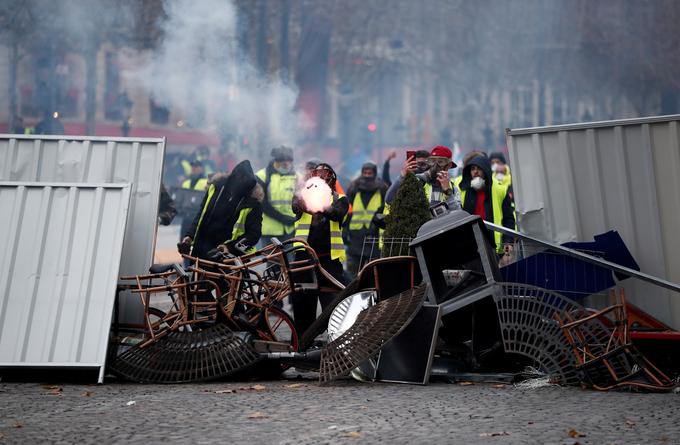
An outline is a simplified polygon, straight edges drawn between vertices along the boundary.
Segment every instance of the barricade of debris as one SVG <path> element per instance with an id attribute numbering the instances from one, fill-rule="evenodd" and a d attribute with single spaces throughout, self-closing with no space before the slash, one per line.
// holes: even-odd
<path id="1" fill-rule="evenodd" d="M 280 241 L 242 257 L 227 254 L 217 262 L 185 257 L 191 266 L 170 265 L 156 268 L 147 276 L 124 277 L 118 291 L 138 294 L 144 306 L 144 327 L 115 324 L 109 370 L 123 378 L 140 382 L 169 383 L 202 381 L 237 375 L 274 377 L 289 367 L 318 370 L 321 385 L 350 375 L 360 380 L 425 384 L 432 380 L 517 382 L 541 375 L 522 386 L 535 387 L 551 384 L 580 385 L 602 390 L 624 388 L 653 391 L 670 391 L 676 383 L 642 354 L 637 347 L 631 321 L 651 328 L 655 320 L 627 304 L 623 288 L 613 281 L 615 275 L 639 278 L 679 292 L 680 287 L 594 255 L 568 247 L 551 245 L 487 223 L 463 211 L 451 211 L 424 224 L 408 245 L 411 255 L 369 258 L 354 281 L 345 287 L 321 268 L 315 253 L 303 240 Z M 292 319 L 280 307 L 291 294 L 322 291 L 337 295 L 306 332 L 298 332 Z M 516 240 L 514 261 L 499 260 L 491 230 L 504 230 Z M 609 292 L 611 305 L 594 311 L 577 302 L 582 296 Z M 333 287 L 320 289 L 317 277 L 322 275 Z M 570 288 L 556 285 L 562 281 L 577 285 Z M 539 244 L 541 248 L 531 253 L 528 246 Z M 326 342 L 317 340 L 326 331 Z M 583 277 L 572 277 L 575 270 Z"/>

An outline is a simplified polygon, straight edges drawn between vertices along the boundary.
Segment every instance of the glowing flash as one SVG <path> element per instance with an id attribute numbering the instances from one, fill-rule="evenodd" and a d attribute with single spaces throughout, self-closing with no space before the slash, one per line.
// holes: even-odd
<path id="1" fill-rule="evenodd" d="M 330 188 L 323 179 L 316 177 L 312 177 L 305 182 L 300 192 L 300 196 L 304 202 L 308 211 L 312 213 L 321 212 L 329 208 L 332 203 L 332 192 Z"/>

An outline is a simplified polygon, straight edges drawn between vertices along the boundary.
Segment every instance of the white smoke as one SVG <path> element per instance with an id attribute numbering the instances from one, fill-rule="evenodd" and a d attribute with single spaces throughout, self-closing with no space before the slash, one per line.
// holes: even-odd
<path id="1" fill-rule="evenodd" d="M 215 0 L 165 0 L 164 7 L 167 17 L 162 26 L 164 37 L 158 48 L 153 53 L 148 64 L 136 67 L 126 73 L 126 78 L 129 82 L 140 85 L 153 94 L 154 101 L 182 114 L 189 125 L 214 131 L 224 130 L 253 139 L 256 134 L 264 134 L 267 138 L 266 144 L 294 144 L 299 124 L 298 116 L 293 110 L 297 95 L 297 91 L 275 79 L 270 79 L 260 72 L 239 53 L 237 42 L 237 8 L 231 1 Z"/>
<path id="2" fill-rule="evenodd" d="M 305 204 L 305 206 L 310 213 L 321 212 L 329 208 L 332 204 L 332 192 L 330 188 L 323 179 L 316 177 L 310 177 L 304 184 L 300 190 L 299 195 Z"/>

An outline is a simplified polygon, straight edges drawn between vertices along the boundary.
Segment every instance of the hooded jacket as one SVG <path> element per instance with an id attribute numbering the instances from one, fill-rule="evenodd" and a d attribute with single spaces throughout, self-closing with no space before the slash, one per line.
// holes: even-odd
<path id="1" fill-rule="evenodd" d="M 261 200 L 263 196 L 262 189 L 258 186 L 249 161 L 243 161 L 234 168 L 231 174 L 227 176 L 217 175 L 203 198 L 199 211 L 196 215 L 190 227 L 184 235 L 193 237 L 192 255 L 204 258 L 208 251 L 231 239 L 234 227 L 241 211 L 246 208 L 251 208 L 245 223 L 245 232 L 243 236 L 249 246 L 255 245 L 261 236 L 262 214 L 262 207 Z"/>
<path id="2" fill-rule="evenodd" d="M 477 166 L 484 172 L 485 178 L 485 199 L 484 204 L 485 216 L 485 220 L 497 224 L 500 222 L 503 226 L 514 230 L 515 226 L 514 205 L 512 197 L 512 187 L 504 187 L 499 185 L 498 182 L 493 180 L 491 168 L 488 158 L 481 156 L 477 156 L 469 161 L 463 169 L 462 179 L 460 183 L 460 189 L 464 197 L 462 200 L 462 209 L 474 215 L 477 198 L 477 191 L 471 185 L 472 176 L 471 171 L 472 166 Z M 502 215 L 494 215 L 493 200 L 494 193 L 503 196 L 501 205 Z M 511 237 L 503 236 L 502 242 L 512 242 Z"/>

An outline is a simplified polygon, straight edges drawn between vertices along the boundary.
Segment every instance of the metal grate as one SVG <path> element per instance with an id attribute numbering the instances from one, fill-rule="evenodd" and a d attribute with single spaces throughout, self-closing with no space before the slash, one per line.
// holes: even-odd
<path id="1" fill-rule="evenodd" d="M 387 342 L 400 333 L 416 315 L 424 300 L 426 285 L 423 284 L 382 301 L 360 313 L 355 323 L 345 333 L 329 344 L 321 352 L 320 383 L 327 383 L 347 374 L 366 360 L 375 356 L 383 346 Z"/>
<path id="2" fill-rule="evenodd" d="M 243 338 L 220 323 L 204 329 L 191 331 L 186 330 L 173 332 L 146 347 L 134 346 L 117 356 L 109 368 L 113 373 L 129 380 L 144 383 L 177 383 L 207 381 L 223 377 L 248 367 L 260 360 L 260 357 Z"/>
<path id="3" fill-rule="evenodd" d="M 361 258 L 359 270 L 365 265 L 371 261 L 381 258 L 397 256 L 406 256 L 411 255 L 409 245 L 413 238 L 407 237 L 392 237 L 388 238 L 380 237 L 365 237 L 363 241 Z"/>
<path id="4" fill-rule="evenodd" d="M 563 334 L 559 324 L 555 317 L 556 314 L 582 314 L 586 311 L 582 306 L 559 294 L 540 288 L 526 285 L 506 283 L 504 287 L 505 293 L 494 297 L 498 313 L 505 352 L 518 354 L 531 358 L 538 364 L 540 369 L 550 375 L 553 382 L 561 384 L 579 384 L 585 376 L 578 369 L 569 343 Z M 594 343 L 599 344 L 609 338 L 610 331 L 602 322 L 596 320 L 584 328 L 584 336 Z"/>

